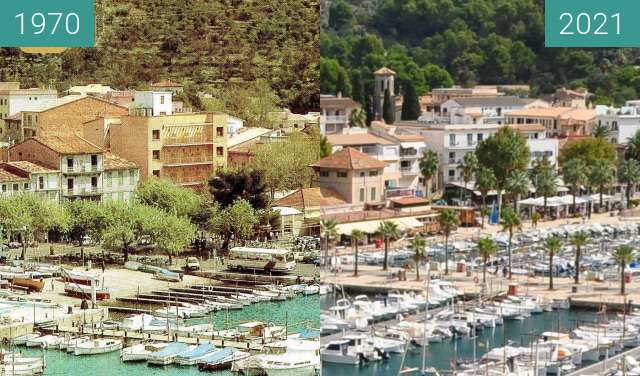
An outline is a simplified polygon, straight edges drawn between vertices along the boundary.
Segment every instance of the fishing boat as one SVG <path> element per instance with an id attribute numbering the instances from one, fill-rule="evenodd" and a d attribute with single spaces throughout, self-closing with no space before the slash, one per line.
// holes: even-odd
<path id="1" fill-rule="evenodd" d="M 201 359 L 216 352 L 217 351 L 216 347 L 212 344 L 202 344 L 197 346 L 193 349 L 189 351 L 178 354 L 174 359 L 174 363 L 180 365 L 193 365 L 197 363 Z"/>
<path id="2" fill-rule="evenodd" d="M 90 286 L 92 283 L 97 284 L 98 280 L 97 276 L 79 271 L 70 270 L 62 269 L 62 278 L 64 282 L 79 284 L 86 285 Z"/>
<path id="3" fill-rule="evenodd" d="M 71 347 L 75 347 L 77 344 L 91 340 L 90 339 L 90 337 L 86 336 L 75 337 L 69 336 L 65 336 L 65 338 L 60 342 L 58 346 L 60 350 L 66 350 L 70 348 Z"/>
<path id="4" fill-rule="evenodd" d="M 156 271 L 154 274 L 154 278 L 159 280 L 171 282 L 179 282 L 181 281 L 181 277 L 179 273 L 172 272 L 168 270 L 164 269 L 163 269 Z"/>
<path id="5" fill-rule="evenodd" d="M 320 288 L 320 286 L 316 285 L 311 285 L 306 287 L 305 287 L 303 291 L 303 294 L 308 296 L 309 295 L 314 295 L 319 294 Z"/>
<path id="6" fill-rule="evenodd" d="M 41 292 L 45 285 L 44 279 L 36 279 L 28 277 L 15 277 L 11 279 L 11 283 L 16 286 L 27 288 L 31 292 Z"/>
<path id="7" fill-rule="evenodd" d="M 9 376 L 28 375 L 38 375 L 44 373 L 45 364 L 42 358 L 17 356 L 11 356 L 5 357 L 2 362 L 2 368 L 0 368 L 0 374 Z"/>
<path id="8" fill-rule="evenodd" d="M 98 339 L 81 343 L 75 346 L 74 355 L 90 355 L 106 353 L 122 350 L 122 340 L 103 338 L 105 339 Z"/>
<path id="9" fill-rule="evenodd" d="M 92 294 L 92 290 L 91 286 L 67 283 L 64 288 L 65 294 L 74 297 L 87 299 L 91 298 Z M 101 287 L 103 288 L 96 288 L 95 292 L 96 300 L 105 300 L 110 298 L 110 294 L 107 288 Z"/>
<path id="10" fill-rule="evenodd" d="M 172 363 L 175 357 L 182 353 L 192 350 L 196 346 L 190 346 L 184 343 L 176 342 L 172 342 L 162 349 L 162 350 L 149 354 L 147 360 L 149 365 L 168 365 Z"/>
<path id="11" fill-rule="evenodd" d="M 54 335 L 46 335 L 27 340 L 25 344 L 28 347 L 39 347 L 46 348 L 56 346 L 58 346 L 62 339 L 61 337 Z"/>
<path id="12" fill-rule="evenodd" d="M 155 352 L 161 351 L 163 349 L 168 345 L 162 342 L 158 343 L 152 342 L 150 343 L 142 343 L 122 349 L 120 353 L 120 358 L 122 362 L 144 361 L 148 360 L 149 355 Z"/>
<path id="13" fill-rule="evenodd" d="M 198 361 L 198 369 L 201 371 L 212 371 L 230 369 L 234 363 L 245 359 L 249 357 L 249 353 L 240 351 L 233 348 L 228 347 L 217 352 Z"/>
<path id="14" fill-rule="evenodd" d="M 27 341 L 41 336 L 41 334 L 35 333 L 30 333 L 16 337 L 12 339 L 12 343 L 15 345 L 25 345 Z"/>

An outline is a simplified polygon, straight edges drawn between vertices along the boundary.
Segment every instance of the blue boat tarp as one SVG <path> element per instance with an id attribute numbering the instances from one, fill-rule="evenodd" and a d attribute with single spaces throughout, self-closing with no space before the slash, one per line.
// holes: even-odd
<path id="1" fill-rule="evenodd" d="M 221 349 L 210 355 L 205 357 L 200 360 L 200 363 L 213 364 L 219 362 L 223 359 L 227 357 L 232 355 L 235 351 L 235 349 L 228 347 Z"/>
<path id="2" fill-rule="evenodd" d="M 191 350 L 189 350 L 181 353 L 176 357 L 183 359 L 190 359 L 197 358 L 201 357 L 210 352 L 214 351 L 217 348 L 212 344 L 202 344 Z"/>
<path id="3" fill-rule="evenodd" d="M 299 338 L 302 339 L 306 339 L 319 338 L 320 336 L 320 332 L 318 331 L 305 329 L 299 333 Z"/>
<path id="4" fill-rule="evenodd" d="M 182 343 L 177 342 L 173 342 L 168 344 L 165 348 L 159 351 L 153 353 L 148 356 L 151 358 L 161 358 L 178 354 L 189 350 L 189 345 Z"/>

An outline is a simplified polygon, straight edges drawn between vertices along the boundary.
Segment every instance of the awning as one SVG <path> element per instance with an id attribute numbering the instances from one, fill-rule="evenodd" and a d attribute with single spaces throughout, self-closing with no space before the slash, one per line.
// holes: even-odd
<path id="1" fill-rule="evenodd" d="M 391 220 L 397 223 L 402 230 L 412 230 L 417 228 L 421 228 L 425 225 L 414 217 L 407 217 L 405 218 L 398 218 Z"/>
<path id="2" fill-rule="evenodd" d="M 340 224 L 337 225 L 337 233 L 344 235 L 350 235 L 352 231 L 356 229 L 368 234 L 372 234 L 376 233 L 382 220 L 371 220 L 369 221 L 364 221 Z M 417 229 L 423 227 L 423 223 L 414 217 L 404 217 L 400 218 L 390 218 L 386 220 L 396 223 L 401 231 L 405 231 Z"/>

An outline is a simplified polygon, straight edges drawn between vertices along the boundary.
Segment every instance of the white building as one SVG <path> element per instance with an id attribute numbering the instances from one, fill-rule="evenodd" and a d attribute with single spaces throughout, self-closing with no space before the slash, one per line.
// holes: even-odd
<path id="1" fill-rule="evenodd" d="M 491 97 L 478 97 L 452 98 L 441 104 L 441 110 L 439 116 L 445 118 L 445 123 L 456 124 L 505 124 L 505 113 L 516 110 L 537 107 L 550 107 L 548 103 L 537 99 L 521 98 L 513 96 L 495 96 Z"/>
<path id="2" fill-rule="evenodd" d="M 159 116 L 172 115 L 173 111 L 172 98 L 172 93 L 165 91 L 141 91 L 135 93 L 134 108 L 132 109 L 133 115 L 144 116 Z"/>
<path id="3" fill-rule="evenodd" d="M 640 100 L 626 102 L 625 106 L 618 108 L 600 105 L 596 106 L 596 120 L 598 125 L 604 125 L 609 131 L 608 140 L 613 144 L 626 144 L 629 138 L 633 137 L 640 129 Z"/>
<path id="4" fill-rule="evenodd" d="M 333 134 L 340 133 L 345 129 L 349 128 L 349 121 L 351 112 L 362 107 L 351 98 L 342 97 L 340 94 L 336 96 L 330 95 L 321 95 L 320 100 L 321 113 L 320 120 L 320 126 L 322 134 Z"/>

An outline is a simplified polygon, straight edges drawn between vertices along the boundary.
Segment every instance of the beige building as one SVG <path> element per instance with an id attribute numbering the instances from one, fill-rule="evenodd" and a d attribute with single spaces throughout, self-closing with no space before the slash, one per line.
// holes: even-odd
<path id="1" fill-rule="evenodd" d="M 550 108 L 531 108 L 513 111 L 505 114 L 506 124 L 541 124 L 546 128 L 548 137 L 552 137 L 561 136 L 561 137 L 590 135 L 591 131 L 597 120 L 596 109 L 586 109 L 566 107 L 552 107 Z"/>
<path id="2" fill-rule="evenodd" d="M 34 105 L 56 99 L 57 97 L 57 91 L 52 89 L 43 89 L 37 88 L 21 89 L 19 82 L 0 82 L 0 141 L 4 141 L 10 143 L 18 142 L 20 139 L 20 134 L 19 130 L 8 129 L 4 120 L 17 114 L 21 111 Z"/>
<path id="3" fill-rule="evenodd" d="M 88 140 L 133 163 L 139 167 L 141 182 L 152 176 L 169 178 L 174 183 L 185 186 L 202 187 L 207 179 L 219 168 L 225 167 L 227 162 L 227 114 L 206 112 L 153 116 L 123 116 L 118 119 L 110 118 L 97 119 L 84 124 L 84 135 Z"/>
<path id="4" fill-rule="evenodd" d="M 47 167 L 27 161 L 14 161 L 0 164 L 0 168 L 3 172 L 12 174 L 28 180 L 28 183 L 23 183 L 21 187 L 23 192 L 32 192 L 43 196 L 51 200 L 58 201 L 60 198 L 60 170 Z M 9 185 L 1 188 L 3 194 L 12 191 L 15 186 L 10 187 L 13 188 L 8 191 Z M 19 189 L 16 193 L 21 192 Z"/>
<path id="5" fill-rule="evenodd" d="M 322 159 L 312 166 L 317 173 L 320 188 L 329 188 L 335 190 L 350 205 L 363 206 L 367 204 L 378 204 L 384 201 L 384 184 L 383 173 L 386 163 L 378 160 L 353 148 L 348 147 L 338 151 L 331 155 Z"/>

